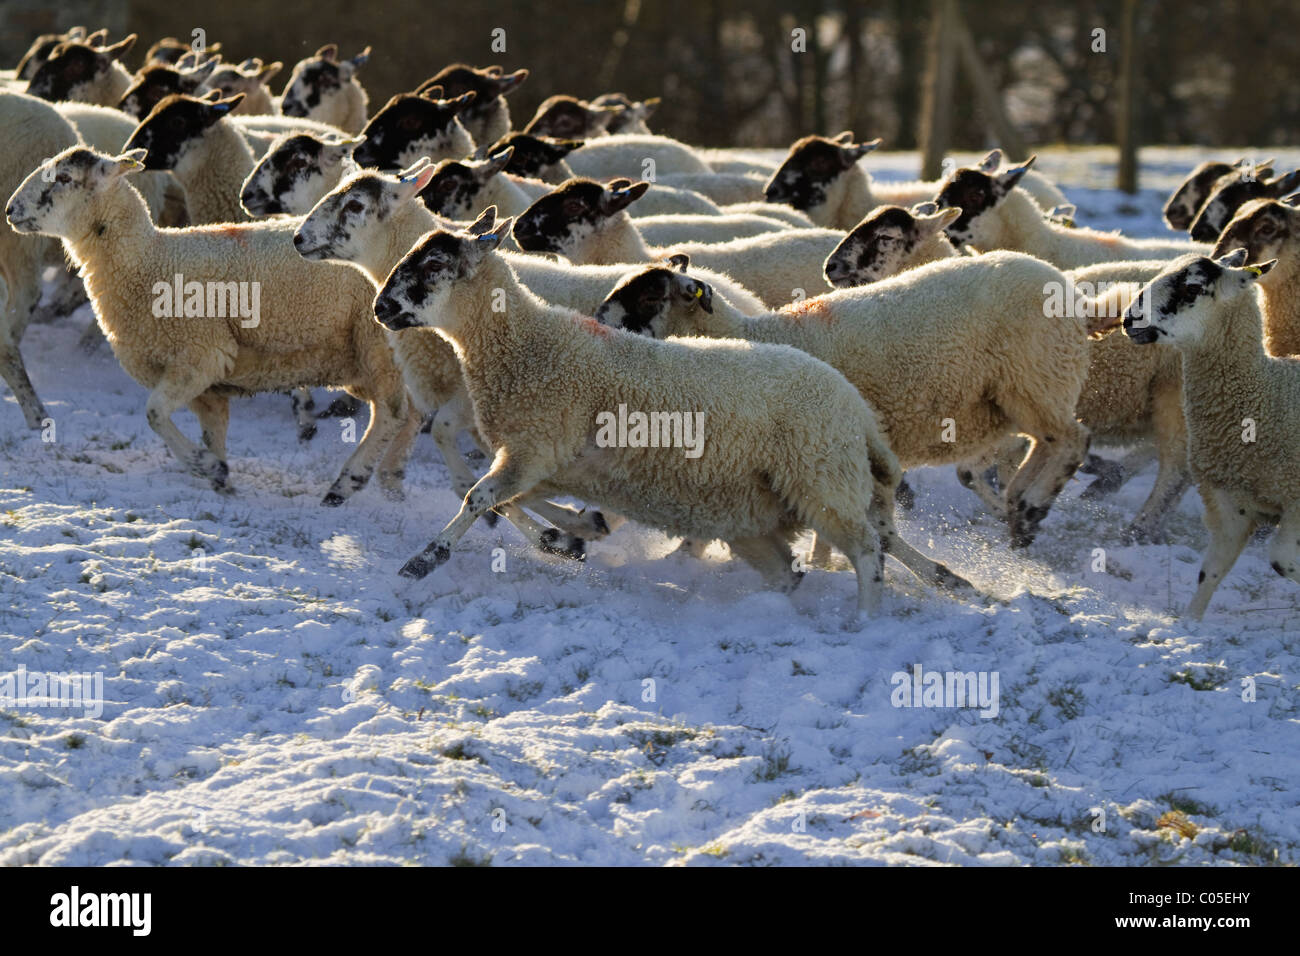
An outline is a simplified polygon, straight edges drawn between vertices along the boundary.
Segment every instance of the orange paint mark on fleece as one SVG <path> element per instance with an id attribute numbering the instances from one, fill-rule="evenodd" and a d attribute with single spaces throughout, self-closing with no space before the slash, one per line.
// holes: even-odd
<path id="1" fill-rule="evenodd" d="M 594 318 L 586 317 L 582 317 L 578 319 L 578 324 L 589 333 L 603 338 L 607 338 L 611 336 L 612 332 L 611 328 L 598 322 Z"/>
<path id="2" fill-rule="evenodd" d="M 829 324 L 833 319 L 828 304 L 820 297 L 814 297 L 784 305 L 779 312 L 798 322 L 808 319 L 817 319 Z"/>
<path id="3" fill-rule="evenodd" d="M 245 228 L 234 224 L 221 226 L 216 230 L 217 234 L 225 238 L 232 239 L 242 245 L 247 247 L 248 242 Z"/>

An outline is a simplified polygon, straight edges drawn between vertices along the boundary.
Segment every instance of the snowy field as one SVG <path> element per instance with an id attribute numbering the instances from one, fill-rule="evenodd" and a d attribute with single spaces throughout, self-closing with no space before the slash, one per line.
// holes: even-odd
<path id="1" fill-rule="evenodd" d="M 1300 864 L 1300 591 L 1268 568 L 1266 542 L 1254 540 L 1218 592 L 1203 625 L 1181 623 L 1170 613 L 1190 600 L 1206 536 L 1194 490 L 1169 521 L 1172 545 L 1123 547 L 1118 534 L 1152 487 L 1155 464 L 1102 503 L 1079 500 L 1084 481 L 1071 482 L 1028 552 L 1010 553 L 1005 532 L 945 468 L 913 471 L 917 508 L 899 517 L 902 535 L 994 596 L 987 604 L 959 604 L 922 587 L 896 565 L 888 566 L 885 614 L 858 634 L 840 629 L 855 590 L 851 572 L 811 572 L 791 597 L 764 591 L 757 573 L 715 548 L 704 563 L 671 553 L 676 541 L 629 523 L 590 547 L 585 566 L 532 553 L 508 524 L 475 526 L 447 565 L 417 584 L 395 573 L 458 508 L 432 443 L 422 435 L 408 469 L 406 504 L 389 503 L 373 485 L 338 510 L 317 504 L 350 449 L 332 418 L 309 445 L 297 444 L 288 398 L 270 395 L 231 403 L 231 499 L 182 472 L 144 422 L 144 394 L 105 349 L 88 357 L 74 346 L 91 313 L 85 306 L 68 320 L 30 327 L 22 351 L 58 431 L 54 443 L 27 431 L 10 395 L 0 405 L 0 672 L 102 674 L 102 714 L 12 701 L 0 706 L 0 864 L 1125 864 Z M 1147 191 L 1134 199 L 1112 192 L 1113 152 L 1044 153 L 1039 166 L 1077 201 L 1081 223 L 1160 236 L 1159 207 L 1196 152 L 1147 151 Z M 895 707 L 893 673 L 923 671 L 997 674 L 997 715 L 985 718 L 975 708 Z M 893 179 L 915 170 L 915 155 L 873 154 L 868 166 Z"/>

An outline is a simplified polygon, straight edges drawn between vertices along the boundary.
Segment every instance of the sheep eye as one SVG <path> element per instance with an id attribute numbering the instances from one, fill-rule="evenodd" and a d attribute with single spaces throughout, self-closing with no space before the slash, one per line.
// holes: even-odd
<path id="1" fill-rule="evenodd" d="M 357 199 L 352 199 L 345 204 L 344 209 L 345 212 L 355 214 L 362 212 L 364 207 L 362 202 Z"/>
<path id="2" fill-rule="evenodd" d="M 71 180 L 70 174 L 66 172 L 59 172 L 56 177 L 56 182 L 65 185 L 70 184 Z"/>
<path id="3" fill-rule="evenodd" d="M 564 213 L 568 216 L 574 217 L 582 214 L 585 210 L 585 205 L 581 202 L 577 200 L 569 200 L 564 203 Z"/>
<path id="4" fill-rule="evenodd" d="M 1275 232 L 1275 226 L 1270 222 L 1266 221 L 1260 225 L 1259 232 L 1263 235 L 1270 235 Z"/>

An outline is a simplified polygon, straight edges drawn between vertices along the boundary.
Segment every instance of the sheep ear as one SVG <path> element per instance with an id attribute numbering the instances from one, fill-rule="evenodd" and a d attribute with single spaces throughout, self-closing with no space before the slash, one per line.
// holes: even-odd
<path id="1" fill-rule="evenodd" d="M 137 173 L 143 170 L 148 151 L 140 147 L 125 152 L 114 158 L 115 174 L 120 175 Z"/>
<path id="2" fill-rule="evenodd" d="M 1245 265 L 1248 258 L 1248 250 L 1242 246 L 1232 250 L 1215 260 L 1218 265 L 1228 268 L 1239 268 Z"/>
<path id="3" fill-rule="evenodd" d="M 853 143 L 854 139 L 854 133 L 850 130 L 845 130 L 830 139 L 835 143 L 841 145 L 849 145 Z"/>
<path id="4" fill-rule="evenodd" d="M 94 47 L 101 47 L 107 40 L 109 33 L 108 28 L 101 28 L 86 36 L 84 42 L 88 45 Z"/>
<path id="5" fill-rule="evenodd" d="M 454 111 L 459 112 L 463 110 L 473 103 L 477 96 L 477 92 L 472 90 L 446 101 L 446 105 Z"/>
<path id="6" fill-rule="evenodd" d="M 221 100 L 212 104 L 211 111 L 219 117 L 232 111 L 245 99 L 245 94 L 241 92 L 232 95 L 229 99 Z"/>
<path id="7" fill-rule="evenodd" d="M 975 166 L 976 169 L 987 174 L 993 174 L 1000 166 L 1003 159 L 1003 155 L 1001 149 L 995 148 L 983 157 Z"/>
<path id="8" fill-rule="evenodd" d="M 214 103 L 221 99 L 222 94 L 221 90 L 213 89 L 200 94 L 197 98 L 203 102 Z"/>
<path id="9" fill-rule="evenodd" d="M 487 165 L 484 169 L 487 176 L 492 176 L 498 174 L 507 167 L 513 155 L 514 146 L 508 146 L 500 151 L 489 156 Z"/>
<path id="10" fill-rule="evenodd" d="M 1296 169 L 1273 180 L 1268 184 L 1270 195 L 1275 196 L 1287 195 L 1300 187 L 1300 169 Z"/>
<path id="11" fill-rule="evenodd" d="M 914 217 L 930 216 L 938 212 L 939 208 L 938 204 L 933 201 L 925 201 L 912 206 L 910 210 Z"/>
<path id="12" fill-rule="evenodd" d="M 257 72 L 256 79 L 263 84 L 267 83 L 282 70 L 284 64 L 280 61 L 275 61 L 260 68 Z"/>
<path id="13" fill-rule="evenodd" d="M 686 273 L 689 263 L 689 255 L 682 253 L 677 253 L 672 255 L 666 260 L 668 265 L 682 273 Z"/>
<path id="14" fill-rule="evenodd" d="M 997 176 L 997 184 L 1003 193 L 1010 192 L 1030 169 L 1036 161 L 1036 154 L 1030 156 L 1026 161 L 1019 165 L 1008 169 Z"/>
<path id="15" fill-rule="evenodd" d="M 432 167 L 433 164 L 431 158 L 427 156 L 422 156 L 413 163 L 407 169 L 400 171 L 397 175 L 400 181 L 406 182 L 427 167 Z M 363 137 L 358 141 L 363 141 Z"/>
<path id="16" fill-rule="evenodd" d="M 661 97 L 650 97 L 641 103 L 643 114 L 643 119 L 648 119 L 656 112 L 662 101 Z"/>
<path id="17" fill-rule="evenodd" d="M 624 178 L 617 178 L 607 182 L 607 189 L 611 191 L 617 191 L 625 189 L 632 185 L 632 180 Z"/>
<path id="18" fill-rule="evenodd" d="M 480 250 L 485 251 L 497 248 L 506 236 L 510 235 L 515 217 L 507 217 L 496 221 L 495 225 L 491 232 L 485 232 L 477 236 Z"/>
<path id="19" fill-rule="evenodd" d="M 650 183 L 643 181 L 625 186 L 617 186 L 617 183 L 626 183 L 626 180 L 619 180 L 606 191 L 605 209 L 609 213 L 620 211 L 642 196 L 649 189 Z"/>
<path id="20" fill-rule="evenodd" d="M 367 63 L 371 55 L 372 48 L 368 44 L 362 51 L 348 61 L 354 70 L 359 68 Z"/>
<path id="21" fill-rule="evenodd" d="M 937 210 L 932 214 L 918 217 L 936 232 L 944 230 L 955 222 L 962 214 L 962 208 L 952 206 Z"/>
<path id="22" fill-rule="evenodd" d="M 122 40 L 117 43 L 110 46 L 99 48 L 99 52 L 106 56 L 112 60 L 119 60 L 129 52 L 137 39 L 137 34 L 132 33 Z"/>
<path id="23" fill-rule="evenodd" d="M 416 94 L 420 97 L 433 100 L 442 100 L 444 92 L 443 85 L 427 82 L 416 89 Z"/>
<path id="24" fill-rule="evenodd" d="M 499 77 L 497 84 L 498 95 L 504 95 L 512 91 L 520 85 L 528 76 L 530 72 L 526 69 L 521 69 L 513 73 Z"/>
<path id="25" fill-rule="evenodd" d="M 468 227 L 467 231 L 470 235 L 479 236 L 489 233 L 497 224 L 497 208 L 494 204 L 485 209 L 475 221 Z"/>
<path id="26" fill-rule="evenodd" d="M 845 149 L 845 153 L 849 159 L 855 162 L 863 156 L 879 147 L 883 140 L 877 137 L 876 139 L 850 146 Z"/>
<path id="27" fill-rule="evenodd" d="M 331 43 L 321 47 L 315 52 L 314 57 L 323 59 L 329 62 L 335 62 L 337 58 L 338 49 L 336 44 Z"/>
<path id="28" fill-rule="evenodd" d="M 86 36 L 86 27 L 79 25 L 69 28 L 64 37 L 71 40 L 84 40 Z"/>
<path id="29" fill-rule="evenodd" d="M 1280 201 L 1283 203 L 1295 207 L 1300 207 L 1300 192 L 1297 192 L 1285 197 Z"/>
<path id="30" fill-rule="evenodd" d="M 1246 271 L 1256 280 L 1273 269 L 1278 264 L 1278 259 L 1274 258 L 1265 262 L 1257 263 L 1245 267 Z"/>

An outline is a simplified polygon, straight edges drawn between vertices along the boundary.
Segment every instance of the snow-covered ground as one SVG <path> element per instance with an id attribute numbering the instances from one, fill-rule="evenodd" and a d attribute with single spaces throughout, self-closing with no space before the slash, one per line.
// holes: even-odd
<path id="1" fill-rule="evenodd" d="M 1265 542 L 1252 541 L 1199 626 L 1173 617 L 1191 596 L 1206 535 L 1194 490 L 1170 520 L 1173 545 L 1123 547 L 1118 532 L 1151 488 L 1154 466 L 1101 504 L 1078 499 L 1083 482 L 1072 482 L 1028 552 L 1010 553 L 1005 532 L 945 468 L 913 472 L 918 507 L 899 522 L 905 536 L 998 599 L 974 606 L 927 591 L 896 566 L 888 568 L 885 614 L 857 634 L 840 629 L 854 591 L 851 573 L 812 572 L 790 598 L 763 590 L 758 574 L 716 550 L 705 563 L 670 553 L 676 542 L 632 524 L 591 545 L 585 566 L 534 554 L 507 525 L 474 528 L 448 564 L 420 583 L 399 582 L 395 572 L 457 509 L 432 443 L 422 437 L 408 469 L 408 502 L 390 503 L 372 486 L 339 510 L 317 504 L 348 451 L 338 420 L 325 420 L 315 441 L 300 447 L 284 396 L 233 402 L 229 447 L 235 498 L 221 498 L 179 468 L 144 422 L 144 394 L 105 350 L 88 357 L 74 346 L 91 313 L 84 307 L 69 320 L 30 328 L 22 351 L 57 427 L 52 443 L 27 430 L 10 395 L 0 407 L 0 672 L 101 674 L 103 711 L 0 703 L 0 864 L 222 863 L 613 864 L 748 863 L 1059 864 L 1300 863 L 1300 591 L 1269 570 Z M 1166 189 L 1199 157 L 1190 150 L 1147 152 L 1150 190 L 1133 200 L 1110 191 L 1112 152 L 1044 153 L 1040 168 L 1063 183 L 1087 224 L 1156 236 Z M 894 673 L 971 671 L 999 681 L 995 717 L 972 708 L 896 707 Z M 913 173 L 915 156 L 879 154 L 871 162 L 887 176 Z"/>

